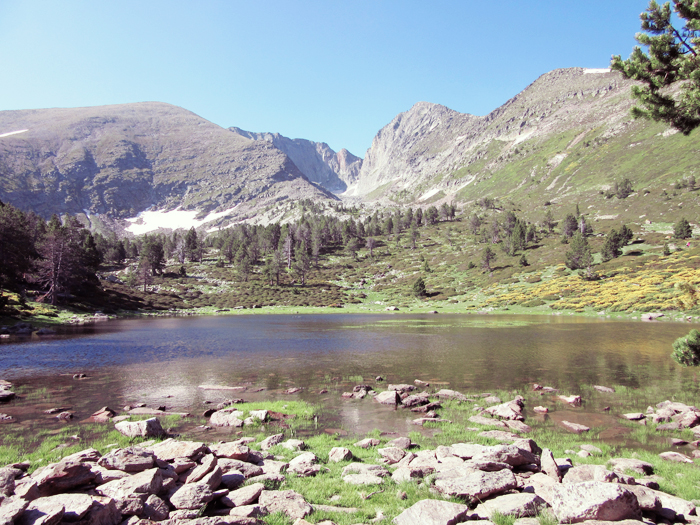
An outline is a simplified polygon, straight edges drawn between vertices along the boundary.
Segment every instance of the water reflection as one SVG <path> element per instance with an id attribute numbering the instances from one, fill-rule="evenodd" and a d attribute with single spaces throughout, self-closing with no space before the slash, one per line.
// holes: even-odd
<path id="1" fill-rule="evenodd" d="M 150 405 L 166 404 L 171 410 L 201 413 L 203 401 L 217 402 L 232 395 L 198 389 L 199 384 L 256 385 L 266 391 L 243 395 L 248 400 L 280 398 L 283 390 L 291 386 L 304 387 L 301 398 L 325 404 L 327 419 L 340 428 L 359 431 L 392 425 L 406 430 L 412 415 L 401 411 L 393 413 L 375 403 L 341 399 L 339 393 L 355 384 L 382 375 L 390 382 L 412 382 L 415 378 L 467 392 L 517 388 L 536 381 L 576 394 L 584 385 L 613 384 L 634 387 L 671 384 L 699 391 L 693 373 L 676 366 L 669 357 L 672 340 L 688 332 L 687 324 L 618 322 L 582 318 L 455 315 L 425 316 L 357 315 L 250 316 L 124 320 L 86 327 L 82 333 L 65 333 L 49 340 L 0 343 L 0 377 L 33 387 L 52 385 L 63 389 L 52 402 L 69 404 L 77 410 L 79 420 L 106 404 L 118 407 L 130 402 L 144 402 Z M 8 414 L 14 410 L 21 419 L 40 416 L 22 413 L 18 403 L 2 407 Z M 72 381 L 71 374 L 84 371 L 92 377 L 87 381 Z M 332 392 L 320 397 L 314 392 L 326 387 Z"/>

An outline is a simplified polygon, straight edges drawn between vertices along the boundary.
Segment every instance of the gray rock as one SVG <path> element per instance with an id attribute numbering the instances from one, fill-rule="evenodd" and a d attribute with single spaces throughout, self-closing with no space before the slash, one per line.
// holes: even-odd
<path id="1" fill-rule="evenodd" d="M 278 444 L 282 442 L 284 438 L 284 434 L 277 434 L 268 437 L 262 441 L 261 440 L 260 446 L 262 450 L 267 450 Z"/>
<path id="2" fill-rule="evenodd" d="M 554 480 L 558 483 L 562 481 L 562 475 L 559 467 L 553 456 L 551 451 L 546 448 L 542 450 L 541 457 L 541 471 Z"/>
<path id="3" fill-rule="evenodd" d="M 214 469 L 217 465 L 218 461 L 216 457 L 212 454 L 207 454 L 201 459 L 200 464 L 195 467 L 187 476 L 185 482 L 188 483 L 194 483 L 200 481 L 203 477 Z"/>
<path id="4" fill-rule="evenodd" d="M 8 496 L 13 494 L 15 489 L 15 474 L 14 469 L 6 468 L 0 468 L 0 495 L 4 495 Z"/>
<path id="5" fill-rule="evenodd" d="M 259 502 L 260 506 L 265 508 L 268 513 L 282 512 L 293 519 L 303 518 L 312 512 L 312 507 L 304 500 L 303 496 L 292 490 L 278 491 L 272 491 L 264 490 L 259 497 Z"/>
<path id="6" fill-rule="evenodd" d="M 63 492 L 86 484 L 94 480 L 96 475 L 92 470 L 90 464 L 81 462 L 78 460 L 66 458 L 57 463 L 50 464 L 40 471 L 37 471 L 32 475 L 42 496 L 47 496 Z"/>
<path id="7" fill-rule="evenodd" d="M 465 460 L 470 459 L 474 456 L 483 452 L 487 447 L 483 445 L 475 444 L 458 443 L 452 445 L 449 447 L 452 454 L 460 458 Z"/>
<path id="8" fill-rule="evenodd" d="M 254 483 L 263 483 L 266 487 L 273 486 L 278 486 L 285 482 L 285 475 L 280 474 L 269 473 L 271 474 L 264 474 L 259 476 L 255 476 L 248 479 L 249 482 Z"/>
<path id="9" fill-rule="evenodd" d="M 594 389 L 600 392 L 605 393 L 615 393 L 615 389 L 614 388 L 598 385 L 594 385 Z"/>
<path id="10" fill-rule="evenodd" d="M 641 519 L 641 510 L 634 494 L 617 484 L 590 481 L 581 483 L 558 485 L 552 488 L 552 507 L 555 514 L 561 523 L 576 523 L 588 520 L 617 521 L 627 519 Z"/>
<path id="11" fill-rule="evenodd" d="M 157 496 L 152 494 L 148 496 L 145 502 L 143 510 L 143 515 L 147 518 L 153 521 L 162 521 L 168 519 L 169 515 L 169 508 L 166 502 Z"/>
<path id="12" fill-rule="evenodd" d="M 230 509 L 228 515 L 229 517 L 250 518 L 256 518 L 265 516 L 267 512 L 264 508 L 257 504 L 252 504 L 250 505 L 238 506 Z M 249 523 L 252 525 L 256 525 L 260 523 L 257 519 L 251 522 L 233 521 L 227 521 L 227 523 L 235 525 L 239 523 L 242 525 L 245 523 Z"/>
<path id="13" fill-rule="evenodd" d="M 612 466 L 613 470 L 624 472 L 626 470 L 630 470 L 642 474 L 653 474 L 653 465 L 647 462 L 632 458 L 614 458 L 608 461 Z"/>
<path id="14" fill-rule="evenodd" d="M 487 462 L 504 463 L 513 467 L 529 464 L 539 464 L 539 458 L 529 451 L 521 449 L 515 445 L 499 445 L 486 448 L 472 457 L 472 462 L 479 462 L 483 461 Z"/>
<path id="15" fill-rule="evenodd" d="M 273 460 L 269 459 L 265 459 L 263 462 L 261 467 L 264 474 L 273 473 L 280 473 L 286 471 L 290 464 L 286 462 Z"/>
<path id="16" fill-rule="evenodd" d="M 26 509 L 15 521 L 16 525 L 57 525 L 62 519 L 65 512 L 65 506 L 60 502 L 53 499 L 50 503 L 40 501 L 46 498 L 40 498 L 31 502 Z"/>
<path id="17" fill-rule="evenodd" d="M 280 446 L 289 450 L 294 451 L 301 451 L 306 449 L 306 445 L 303 440 L 293 439 L 289 439 L 279 444 Z"/>
<path id="18" fill-rule="evenodd" d="M 374 400 L 382 404 L 396 405 L 401 403 L 400 395 L 399 395 L 398 391 L 392 390 L 382 392 L 378 393 L 374 398 Z"/>
<path id="19" fill-rule="evenodd" d="M 395 447 L 379 448 L 378 453 L 386 460 L 388 464 L 394 464 L 399 462 L 406 455 L 406 451 L 403 449 Z"/>
<path id="20" fill-rule="evenodd" d="M 501 441 L 514 441 L 522 438 L 516 434 L 509 432 L 498 430 L 491 430 L 478 433 L 480 436 Z"/>
<path id="21" fill-rule="evenodd" d="M 201 508 L 204 504 L 208 503 L 214 499 L 213 492 L 208 485 L 201 483 L 194 483 L 184 485 L 175 491 L 170 498 L 170 503 L 177 509 L 187 509 L 192 510 Z"/>
<path id="22" fill-rule="evenodd" d="M 404 511 L 391 522 L 395 525 L 453 525 L 466 521 L 469 509 L 466 505 L 439 500 L 431 499 L 425 499 L 416 503 Z"/>
<path id="23" fill-rule="evenodd" d="M 396 391 L 401 393 L 405 393 L 413 391 L 416 389 L 416 386 L 407 384 L 388 384 L 387 389 L 391 391 L 391 390 Z"/>
<path id="24" fill-rule="evenodd" d="M 377 446 L 381 443 L 378 439 L 374 438 L 366 438 L 364 439 L 359 441 L 354 444 L 356 446 L 360 448 L 368 449 L 368 448 Z"/>
<path id="25" fill-rule="evenodd" d="M 453 390 L 445 389 L 441 389 L 434 395 L 439 398 L 450 399 L 454 399 L 460 401 L 468 401 L 468 399 L 465 395 Z"/>
<path id="26" fill-rule="evenodd" d="M 584 425 L 579 424 L 563 420 L 559 422 L 565 429 L 573 433 L 579 434 L 590 431 L 590 428 Z"/>
<path id="27" fill-rule="evenodd" d="M 102 467 L 112 470 L 120 470 L 126 472 L 138 472 L 152 468 L 154 465 L 154 454 L 152 451 L 143 449 L 139 447 L 129 447 L 124 449 L 115 449 L 98 460 L 97 464 Z"/>
<path id="28" fill-rule="evenodd" d="M 431 467 L 408 467 L 399 467 L 393 472 L 391 478 L 395 483 L 399 483 L 421 479 L 435 470 Z"/>
<path id="29" fill-rule="evenodd" d="M 379 485 L 383 484 L 384 480 L 380 477 L 376 475 L 369 473 L 360 473 L 356 474 L 349 474 L 342 477 L 342 480 L 347 483 L 354 485 Z"/>
<path id="30" fill-rule="evenodd" d="M 407 450 L 412 447 L 412 443 L 409 437 L 400 437 L 389 441 L 386 443 L 386 447 L 394 447 L 402 449 Z"/>
<path id="31" fill-rule="evenodd" d="M 347 475 L 355 473 L 367 474 L 371 474 L 380 477 L 385 477 L 389 475 L 389 471 L 382 465 L 362 463 L 352 463 L 344 467 L 340 477 L 344 477 Z"/>
<path id="32" fill-rule="evenodd" d="M 18 496 L 12 496 L 1 501 L 0 510 L 0 525 L 12 525 L 15 521 L 25 510 L 30 502 Z"/>
<path id="33" fill-rule="evenodd" d="M 236 470 L 229 470 L 224 474 L 222 474 L 220 482 L 224 486 L 229 490 L 234 490 L 240 487 L 246 480 L 246 476 L 242 473 Z M 255 477 L 261 477 L 259 476 L 252 476 L 251 479 Z"/>
<path id="34" fill-rule="evenodd" d="M 218 411 L 213 413 L 210 417 L 210 424 L 217 427 L 236 427 L 234 428 L 242 427 L 244 424 L 243 420 L 238 417 L 244 415 L 239 411 L 232 412 Z"/>
<path id="35" fill-rule="evenodd" d="M 135 493 L 150 494 L 158 494 L 162 487 L 163 480 L 161 470 L 157 468 L 154 468 L 135 474 L 131 476 L 110 482 L 97 487 L 96 491 L 101 495 L 114 498 L 124 498 L 129 495 Z"/>
<path id="36" fill-rule="evenodd" d="M 255 483 L 231 492 L 219 500 L 225 505 L 231 507 L 236 507 L 247 506 L 257 502 L 260 495 L 265 488 L 265 486 L 261 483 Z"/>
<path id="37" fill-rule="evenodd" d="M 141 421 L 122 421 L 115 424 L 115 429 L 127 437 L 159 437 L 165 434 L 165 433 L 161 426 L 160 422 L 156 417 Z"/>
<path id="38" fill-rule="evenodd" d="M 207 448 L 203 442 L 181 441 L 177 441 L 173 439 L 168 439 L 153 445 L 148 449 L 152 450 L 156 457 L 164 461 L 173 461 L 177 458 L 194 458 L 205 452 Z"/>
<path id="39" fill-rule="evenodd" d="M 480 519 L 491 519 L 496 512 L 508 516 L 513 515 L 519 517 L 532 517 L 537 515 L 541 507 L 546 505 L 545 501 L 535 494 L 523 493 L 517 494 L 509 494 L 495 497 L 480 504 L 475 509 L 474 514 Z"/>
<path id="40" fill-rule="evenodd" d="M 676 452 L 672 451 L 668 451 L 660 454 L 659 453 L 659 457 L 667 461 L 671 461 L 683 463 L 693 463 L 693 459 L 686 455 Z"/>
<path id="41" fill-rule="evenodd" d="M 641 510 L 645 512 L 652 512 L 656 513 L 660 511 L 662 507 L 661 502 L 654 491 L 646 487 L 639 485 L 627 485 L 625 488 L 637 496 L 636 497 Z"/>
<path id="42" fill-rule="evenodd" d="M 243 474 L 247 478 L 260 475 L 264 473 L 262 467 L 243 461 L 223 458 L 219 460 L 218 464 L 221 468 L 224 474 L 231 470 L 235 470 Z"/>
<path id="43" fill-rule="evenodd" d="M 619 480 L 618 474 L 608 470 L 603 465 L 590 465 L 581 465 L 568 469 L 563 479 L 563 483 L 578 483 L 588 481 L 615 482 Z"/>
<path id="44" fill-rule="evenodd" d="M 506 420 L 523 420 L 522 409 L 522 401 L 517 400 L 501 404 L 487 408 L 485 412 L 495 417 Z"/>
<path id="45" fill-rule="evenodd" d="M 352 460 L 354 456 L 350 450 L 344 447 L 335 447 L 330 450 L 329 455 L 329 461 L 336 463 L 343 461 L 348 461 Z"/>
<path id="46" fill-rule="evenodd" d="M 202 478 L 200 482 L 208 485 L 213 491 L 217 489 L 223 482 L 223 471 L 219 466 L 215 466 L 213 470 L 208 473 Z"/>
<path id="47" fill-rule="evenodd" d="M 232 442 L 227 442 L 225 443 L 212 444 L 208 446 L 210 450 L 217 458 L 225 458 L 246 461 L 249 459 L 250 448 L 244 445 Z"/>
<path id="48" fill-rule="evenodd" d="M 517 482 L 515 477 L 510 470 L 502 470 L 495 472 L 487 472 L 479 471 L 473 472 L 462 478 L 450 479 L 438 479 L 435 483 L 435 488 L 444 495 L 468 498 L 472 501 L 480 501 L 493 495 L 498 494 L 517 487 Z"/>

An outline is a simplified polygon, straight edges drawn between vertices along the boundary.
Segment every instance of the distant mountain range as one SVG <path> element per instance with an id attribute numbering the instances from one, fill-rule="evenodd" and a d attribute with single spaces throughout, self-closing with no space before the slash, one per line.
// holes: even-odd
<path id="1" fill-rule="evenodd" d="M 332 203 L 340 199 L 363 203 L 424 205 L 449 201 L 467 204 L 483 197 L 506 200 L 533 208 L 550 201 L 573 200 L 599 193 L 626 177 L 647 188 L 661 187 L 687 175 L 700 176 L 700 134 L 684 137 L 658 124 L 630 119 L 630 82 L 606 70 L 574 68 L 549 72 L 485 117 L 462 114 L 440 105 L 420 101 L 379 131 L 363 160 L 344 149 L 336 153 L 327 144 L 218 126 L 182 108 L 154 102 L 88 108 L 0 111 L 0 199 L 47 216 L 53 213 L 84 214 L 87 218 L 115 221 L 132 218 L 145 211 L 192 210 L 200 223 L 210 228 L 242 220 L 282 218 L 281 204 L 303 199 Z"/>

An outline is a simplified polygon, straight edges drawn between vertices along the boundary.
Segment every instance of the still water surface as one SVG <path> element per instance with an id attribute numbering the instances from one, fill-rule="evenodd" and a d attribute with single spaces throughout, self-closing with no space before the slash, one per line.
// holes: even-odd
<path id="1" fill-rule="evenodd" d="M 683 370 L 670 359 L 671 342 L 691 329 L 688 324 L 627 322 L 555 316 L 469 315 L 338 315 L 257 315 L 110 321 L 61 335 L 0 343 L 0 378 L 12 380 L 28 394 L 46 387 L 52 394 L 30 410 L 22 399 L 0 407 L 24 424 L 52 421 L 40 409 L 61 404 L 72 406 L 79 421 L 106 404 L 115 409 L 132 402 L 144 402 L 151 406 L 166 405 L 169 410 L 202 413 L 204 401 L 218 402 L 228 397 L 242 397 L 251 401 L 298 397 L 325 406 L 321 424 L 359 434 L 375 428 L 405 431 L 416 429 L 408 424 L 413 414 L 391 411 L 369 400 L 342 400 L 339 395 L 359 382 L 372 382 L 380 374 L 390 383 L 411 383 L 417 378 L 438 386 L 470 393 L 519 388 L 535 382 L 560 388 L 563 393 L 574 394 L 591 385 L 622 385 L 634 388 L 656 386 L 665 392 L 697 388 L 694 371 Z M 250 391 L 238 394 L 197 389 L 202 384 L 248 385 Z M 304 388 L 301 394 L 287 397 L 281 391 L 292 386 Z M 80 371 L 89 375 L 86 381 L 74 381 L 71 375 Z M 594 404 L 588 406 L 589 419 L 600 408 Z M 321 387 L 330 389 L 324 397 L 317 394 Z M 561 413 L 572 420 L 578 415 Z"/>

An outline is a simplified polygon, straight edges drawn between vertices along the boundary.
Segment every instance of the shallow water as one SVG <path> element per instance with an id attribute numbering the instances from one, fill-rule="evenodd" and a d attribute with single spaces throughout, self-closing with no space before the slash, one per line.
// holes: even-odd
<path id="1" fill-rule="evenodd" d="M 688 324 L 627 322 L 553 316 L 464 315 L 257 315 L 109 321 L 50 337 L 4 340 L 0 346 L 0 378 L 12 380 L 22 393 L 19 400 L 0 406 L 0 411 L 17 417 L 19 425 L 59 424 L 41 411 L 54 406 L 71 406 L 79 422 L 104 405 L 117 409 L 128 403 L 143 402 L 153 407 L 163 405 L 173 411 L 201 414 L 205 401 L 218 402 L 231 397 L 243 397 L 247 402 L 268 399 L 302 399 L 323 405 L 320 426 L 360 435 L 375 428 L 405 432 L 417 429 L 409 423 L 415 415 L 405 411 L 393 411 L 370 400 L 343 400 L 339 394 L 362 382 L 372 383 L 379 374 L 389 383 L 412 383 L 415 378 L 429 382 L 434 386 L 468 392 L 521 388 L 534 382 L 553 386 L 574 395 L 591 385 L 622 385 L 634 388 L 658 386 L 664 393 L 681 388 L 697 390 L 694 372 L 682 369 L 669 358 L 672 341 L 689 331 Z M 600 412 L 607 398 L 593 396 L 582 410 L 559 407 L 556 419 L 566 415 L 569 420 L 601 419 L 614 436 L 616 429 Z M 241 393 L 198 389 L 201 384 L 248 385 L 248 391 Z M 281 391 L 292 386 L 304 388 L 301 393 L 286 397 Z M 73 380 L 72 373 L 85 372 L 89 379 Z M 329 388 L 329 394 L 317 395 L 320 388 Z"/>

